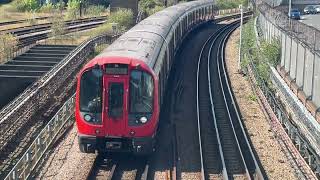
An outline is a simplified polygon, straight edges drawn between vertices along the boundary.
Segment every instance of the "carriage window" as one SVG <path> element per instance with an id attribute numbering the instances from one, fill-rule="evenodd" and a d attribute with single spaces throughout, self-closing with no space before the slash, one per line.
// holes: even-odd
<path id="1" fill-rule="evenodd" d="M 123 113 L 123 101 L 124 87 L 123 83 L 109 83 L 109 87 L 108 98 L 109 111 L 108 112 L 110 117 L 115 117 L 113 118 L 121 117 Z"/>
<path id="2" fill-rule="evenodd" d="M 81 78 L 80 85 L 80 111 L 84 112 L 99 113 L 102 111 L 102 97 L 102 76 L 100 71 L 102 71 L 100 69 L 96 70 L 95 68 L 84 73 L 83 74 Z"/>
<path id="3" fill-rule="evenodd" d="M 153 107 L 153 99 L 154 83 L 151 75 L 145 72 L 137 70 L 133 70 L 131 73 L 130 78 L 130 85 L 129 89 L 130 93 L 130 113 L 152 113 Z"/>

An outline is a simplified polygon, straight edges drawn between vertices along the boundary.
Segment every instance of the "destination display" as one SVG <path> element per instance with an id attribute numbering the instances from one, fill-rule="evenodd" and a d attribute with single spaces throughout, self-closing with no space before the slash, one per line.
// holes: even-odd
<path id="1" fill-rule="evenodd" d="M 106 73 L 109 74 L 124 75 L 128 74 L 128 65 L 124 64 L 107 64 L 106 67 Z"/>

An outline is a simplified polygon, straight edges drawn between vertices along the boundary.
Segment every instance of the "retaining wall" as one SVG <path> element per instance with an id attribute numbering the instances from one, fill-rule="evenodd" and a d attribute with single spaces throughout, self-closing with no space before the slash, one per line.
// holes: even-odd
<path id="1" fill-rule="evenodd" d="M 265 16 L 261 14 L 258 19 L 258 23 L 264 33 L 264 37 L 267 41 L 271 41 L 274 38 L 278 38 L 281 42 L 281 60 L 278 69 L 282 77 L 288 85 L 301 101 L 304 104 L 314 117 L 320 116 L 320 77 L 320 54 L 304 43 L 296 37 L 278 27 L 269 21 Z M 320 122 L 320 118 L 317 118 L 318 122 Z"/>

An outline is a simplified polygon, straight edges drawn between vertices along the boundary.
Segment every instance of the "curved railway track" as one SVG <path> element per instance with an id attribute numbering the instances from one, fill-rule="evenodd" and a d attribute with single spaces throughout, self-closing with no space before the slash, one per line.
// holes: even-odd
<path id="1" fill-rule="evenodd" d="M 0 34 L 3 33 L 10 33 L 16 36 L 17 36 L 18 40 L 19 40 L 18 47 L 21 48 L 33 44 L 38 41 L 41 40 L 48 38 L 51 32 L 51 29 L 52 23 L 46 23 L 42 24 L 39 24 L 28 26 L 10 29 L 4 30 L 0 30 Z M 80 19 L 72 21 L 65 21 L 65 28 L 66 33 L 81 31 L 89 29 L 94 28 L 106 22 L 106 17 L 108 16 L 100 16 L 102 17 L 97 17 Z"/>
<path id="2" fill-rule="evenodd" d="M 14 28 L 2 30 L 0 30 L 0 33 L 10 33 L 14 35 L 19 36 L 29 33 L 32 33 L 51 29 L 52 23 L 41 23 L 43 24 L 38 24 L 26 26 Z M 66 26 L 70 26 L 88 22 L 96 21 L 105 20 L 107 16 L 98 16 L 100 17 L 85 18 L 72 20 L 64 21 L 64 22 Z"/>
<path id="3" fill-rule="evenodd" d="M 211 36 L 204 44 L 199 57 L 197 73 L 197 107 L 198 129 L 201 164 L 201 173 L 202 179 L 210 179 L 222 176 L 223 179 L 245 178 L 246 179 L 264 179 L 243 127 L 240 116 L 233 97 L 229 84 L 228 76 L 224 66 L 224 51 L 225 45 L 229 36 L 239 25 L 239 21 L 236 21 L 224 26 Z"/>

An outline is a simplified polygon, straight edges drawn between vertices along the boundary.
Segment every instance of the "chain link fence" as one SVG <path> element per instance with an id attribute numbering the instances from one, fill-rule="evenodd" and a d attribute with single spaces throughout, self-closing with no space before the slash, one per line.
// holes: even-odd
<path id="1" fill-rule="evenodd" d="M 256 3 L 257 7 L 261 14 L 262 14 L 272 23 L 283 31 L 285 31 L 290 35 L 296 38 L 300 41 L 304 43 L 306 45 L 311 49 L 315 51 L 319 51 L 320 49 L 320 30 L 317 29 L 311 26 L 309 26 L 299 21 L 291 19 L 288 18 L 288 15 L 283 12 L 276 9 L 274 9 L 267 3 L 261 0 L 257 0 Z"/>

